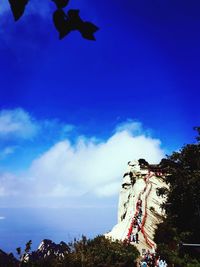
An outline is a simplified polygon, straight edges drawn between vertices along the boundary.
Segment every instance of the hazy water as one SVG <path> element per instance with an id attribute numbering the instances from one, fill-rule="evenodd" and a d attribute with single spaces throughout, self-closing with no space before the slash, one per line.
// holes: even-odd
<path id="1" fill-rule="evenodd" d="M 34 241 L 32 247 L 33 249 L 37 248 L 42 239 L 51 239 L 56 242 L 65 241 L 72 241 L 74 237 L 79 238 L 83 234 L 89 237 L 93 237 L 98 234 L 102 234 L 110 230 L 116 222 L 117 213 L 117 209 L 112 207 L 107 208 L 103 208 L 74 208 L 76 209 L 68 208 L 58 209 L 54 208 L 44 209 L 45 208 L 39 209 L 15 208 L 17 209 L 0 208 L 0 217 L 5 217 L 5 219 L 0 219 L 0 248 L 7 252 L 15 252 L 16 248 L 20 246 L 24 247 L 25 243 L 30 240 Z"/>

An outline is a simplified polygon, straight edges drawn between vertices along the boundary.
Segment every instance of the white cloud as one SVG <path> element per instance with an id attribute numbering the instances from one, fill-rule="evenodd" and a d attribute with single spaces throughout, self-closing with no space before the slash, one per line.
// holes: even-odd
<path id="1" fill-rule="evenodd" d="M 141 124 L 130 121 L 125 123 L 117 128 L 111 137 L 104 141 L 96 141 L 97 139 L 93 137 L 92 138 L 80 137 L 74 145 L 68 139 L 57 143 L 39 157 L 32 162 L 31 166 L 20 179 L 13 176 L 9 177 L 10 182 L 5 184 L 5 176 L 3 181 L 0 180 L 0 195 L 5 195 L 6 193 L 15 194 L 26 196 L 32 196 L 33 198 L 46 197 L 54 198 L 59 197 L 65 197 L 69 199 L 80 197 L 86 194 L 92 196 L 93 198 L 110 197 L 118 195 L 123 173 L 124 172 L 128 161 L 140 158 L 144 158 L 151 163 L 159 162 L 165 153 L 161 148 L 161 144 L 160 140 L 153 138 L 142 133 L 142 128 Z M 137 127 L 137 134 L 134 133 Z M 138 136 L 138 130 L 140 133 Z"/>
<path id="2" fill-rule="evenodd" d="M 141 134 L 143 131 L 142 127 L 142 123 L 137 121 L 135 121 L 131 119 L 127 119 L 126 121 L 118 124 L 116 128 L 116 132 L 120 132 L 125 131 L 132 133 L 135 136 Z"/>
<path id="3" fill-rule="evenodd" d="M 76 144 L 72 145 L 69 140 L 62 141 L 56 144 L 49 150 L 33 162 L 28 174 L 37 185 L 35 188 L 38 194 L 55 194 L 52 192 L 61 192 L 61 196 L 66 193 L 66 196 L 80 195 L 88 192 L 101 196 L 105 195 L 109 196 L 117 193 L 117 187 L 120 184 L 122 175 L 128 161 L 133 159 L 144 158 L 153 163 L 157 162 L 164 156 L 164 152 L 160 147 L 160 141 L 144 135 L 135 136 L 127 130 L 118 129 L 109 139 L 104 142 L 95 142 L 93 138 L 80 137 Z"/>
<path id="4" fill-rule="evenodd" d="M 117 181 L 115 182 L 114 182 L 103 185 L 100 187 L 95 188 L 94 192 L 97 196 L 102 197 L 109 197 L 114 195 L 119 194 L 120 187 L 121 181 Z"/>
<path id="5" fill-rule="evenodd" d="M 0 113 L 0 137 L 2 138 L 15 137 L 24 139 L 28 139 L 34 137 L 38 131 L 39 127 L 32 117 L 26 112 L 22 109 L 18 108 L 17 109 L 7 110 L 1 110 Z"/>
<path id="6" fill-rule="evenodd" d="M 1 151 L 0 152 L 0 160 L 4 159 L 8 156 L 14 153 L 16 149 L 16 146 L 11 146 L 13 147 L 6 147 Z"/>

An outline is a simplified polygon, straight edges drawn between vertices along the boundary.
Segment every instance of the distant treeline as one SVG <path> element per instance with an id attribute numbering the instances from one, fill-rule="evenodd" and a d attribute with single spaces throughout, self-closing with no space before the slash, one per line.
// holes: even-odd
<path id="1" fill-rule="evenodd" d="M 139 253 L 136 248 L 129 244 L 118 241 L 113 242 L 103 236 L 99 236 L 93 239 L 88 239 L 83 236 L 81 240 L 74 240 L 74 242 L 66 244 L 67 243 L 61 242 L 60 244 L 56 244 L 50 240 L 43 240 L 38 250 L 31 252 L 31 240 L 27 243 L 23 252 L 20 247 L 16 249 L 19 255 L 19 261 L 15 260 L 12 255 L 7 255 L 7 261 L 3 260 L 0 252 L 0 267 L 17 267 L 21 266 L 26 267 L 83 267 L 131 267 L 136 266 L 136 261 L 139 255 Z"/>

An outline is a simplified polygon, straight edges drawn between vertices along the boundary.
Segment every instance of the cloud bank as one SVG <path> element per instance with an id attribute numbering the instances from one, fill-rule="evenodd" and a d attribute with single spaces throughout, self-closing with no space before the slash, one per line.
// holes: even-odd
<path id="1" fill-rule="evenodd" d="M 164 152 L 161 147 L 161 141 L 150 136 L 147 131 L 143 130 L 142 123 L 128 120 L 118 125 L 117 125 L 111 136 L 106 140 L 99 141 L 97 137 L 88 137 L 80 135 L 75 142 L 71 142 L 69 138 L 57 142 L 42 154 L 34 159 L 31 164 L 29 169 L 23 171 L 23 174 L 19 175 L 11 173 L 1 174 L 0 179 L 0 197 L 6 196 L 9 197 L 15 196 L 26 199 L 31 197 L 36 200 L 42 198 L 43 200 L 60 198 L 73 199 L 89 196 L 93 199 L 102 198 L 111 198 L 118 195 L 120 187 L 122 176 L 125 170 L 127 162 L 134 159 L 143 158 L 152 163 L 159 162 L 162 157 L 164 157 Z M 14 112 L 0 112 L 0 134 L 8 134 L 15 133 L 23 138 L 30 137 L 35 133 L 34 123 L 31 123 L 30 117 L 24 114 L 21 109 Z M 28 127 L 23 128 L 22 121 Z M 19 117 L 23 119 L 19 123 Z"/>
<path id="2" fill-rule="evenodd" d="M 34 121 L 32 117 L 26 112 L 22 109 L 18 108 L 17 109 L 9 110 L 1 110 L 0 113 L 0 138 L 4 138 L 6 139 L 15 137 L 18 138 L 25 139 L 29 139 L 35 136 L 36 135 L 39 128 L 38 124 Z"/>
<path id="3" fill-rule="evenodd" d="M 109 139 L 103 142 L 96 142 L 91 138 L 80 137 L 76 144 L 72 145 L 69 140 L 62 141 L 56 144 L 41 156 L 33 161 L 32 165 L 29 171 L 29 177 L 37 183 L 36 192 L 42 195 L 47 194 L 54 196 L 74 196 L 83 194 L 87 192 L 99 196 L 112 196 L 118 192 L 122 175 L 128 161 L 134 159 L 145 158 L 150 162 L 158 162 L 164 155 L 160 147 L 160 141 L 143 135 L 134 136 L 134 133 L 127 130 L 115 132 Z"/>

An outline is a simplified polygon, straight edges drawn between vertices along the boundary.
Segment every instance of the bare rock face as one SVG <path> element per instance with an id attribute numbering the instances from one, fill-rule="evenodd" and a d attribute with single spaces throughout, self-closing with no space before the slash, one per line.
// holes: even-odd
<path id="1" fill-rule="evenodd" d="M 119 240 L 133 243 L 141 253 L 143 249 L 155 251 L 156 245 L 153 240 L 154 233 L 158 223 L 160 223 L 165 215 L 160 206 L 165 201 L 165 197 L 157 195 L 157 188 L 163 187 L 167 187 L 165 180 L 165 176 L 159 166 L 160 165 L 151 165 L 143 159 L 138 161 L 128 162 L 128 167 L 123 176 L 119 199 L 118 214 L 118 223 L 113 227 L 112 231 L 106 234 L 105 236 L 114 240 Z"/>

